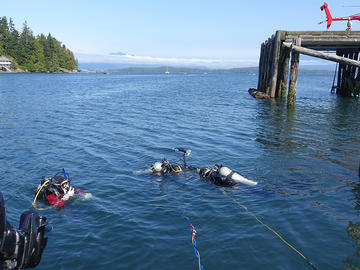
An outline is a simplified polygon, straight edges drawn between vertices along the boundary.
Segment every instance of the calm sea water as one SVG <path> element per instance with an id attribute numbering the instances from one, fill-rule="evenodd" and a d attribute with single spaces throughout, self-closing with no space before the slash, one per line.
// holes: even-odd
<path id="1" fill-rule="evenodd" d="M 299 76 L 297 102 L 294 110 L 288 110 L 283 101 L 255 100 L 247 92 L 248 88 L 257 86 L 257 75 L 243 73 L 227 75 L 204 74 L 198 75 L 186 75 L 62 74 L 0 74 L 0 188 L 5 198 L 8 220 L 17 227 L 22 211 L 30 209 L 34 191 L 43 176 L 52 176 L 64 167 L 70 174 L 73 185 L 91 193 L 93 198 L 81 202 L 77 201 L 60 211 L 48 209 L 39 212 L 53 224 L 54 230 L 48 234 L 49 241 L 38 269 L 198 269 L 192 246 L 189 225 L 184 215 L 190 219 L 197 231 L 196 240 L 204 269 L 310 269 L 305 260 L 253 217 L 252 213 L 277 232 L 320 269 L 352 269 L 360 266 L 359 232 L 360 220 L 360 189 L 358 171 L 360 156 L 360 105 L 358 100 L 338 97 L 330 94 L 332 75 L 303 75 Z M 193 150 L 188 163 L 198 166 L 212 166 L 217 163 L 226 165 L 259 182 L 255 187 L 240 185 L 230 188 L 220 188 L 200 179 L 194 172 L 163 178 L 137 172 L 146 169 L 154 162 L 166 157 L 173 162 L 182 158 L 171 149 L 179 146 Z M 246 206 L 250 212 L 246 212 L 241 205 Z"/>

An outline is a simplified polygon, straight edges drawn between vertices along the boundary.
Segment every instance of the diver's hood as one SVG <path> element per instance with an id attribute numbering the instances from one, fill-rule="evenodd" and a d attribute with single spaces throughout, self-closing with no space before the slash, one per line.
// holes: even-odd
<path id="1" fill-rule="evenodd" d="M 66 179 L 62 176 L 58 176 L 60 175 L 53 177 L 52 182 L 56 185 L 61 185 L 61 183 L 64 183 L 62 182 L 67 181 L 67 179 Z"/>

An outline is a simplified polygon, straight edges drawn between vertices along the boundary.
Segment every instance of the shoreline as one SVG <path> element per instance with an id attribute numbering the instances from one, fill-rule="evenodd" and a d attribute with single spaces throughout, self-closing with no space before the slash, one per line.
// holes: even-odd
<path id="1" fill-rule="evenodd" d="M 69 74 L 84 73 L 84 72 L 80 70 L 74 71 L 67 71 L 49 72 L 50 71 L 42 72 L 33 72 L 21 70 L 7 71 L 0 70 L 0 74 Z"/>

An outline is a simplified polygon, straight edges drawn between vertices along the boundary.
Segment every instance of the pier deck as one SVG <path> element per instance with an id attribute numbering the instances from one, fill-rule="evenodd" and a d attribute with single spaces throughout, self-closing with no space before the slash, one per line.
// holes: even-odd
<path id="1" fill-rule="evenodd" d="M 259 74 L 257 90 L 263 92 L 272 98 L 285 97 L 288 87 L 288 105 L 291 106 L 295 104 L 299 59 L 299 54 L 305 54 L 331 61 L 338 62 L 337 73 L 337 84 L 333 86 L 333 91 L 342 96 L 354 96 L 358 97 L 360 92 L 360 75 L 359 71 L 360 65 L 359 57 L 360 47 L 360 31 L 353 31 L 349 32 L 343 31 L 287 31 L 279 30 L 261 45 L 259 65 Z"/>

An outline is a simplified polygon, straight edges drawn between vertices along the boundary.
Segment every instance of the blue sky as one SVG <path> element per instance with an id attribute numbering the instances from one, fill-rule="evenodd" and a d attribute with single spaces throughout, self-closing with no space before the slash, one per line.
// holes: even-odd
<path id="1" fill-rule="evenodd" d="M 324 2 L 315 0 L 291 1 L 280 0 L 276 1 L 225 0 L 219 1 L 190 0 L 174 1 L 157 0 L 147 1 L 140 0 L 126 1 L 105 0 L 49 1 L 40 0 L 28 1 L 19 0 L 15 1 L 2 1 L 0 15 L 13 18 L 16 28 L 20 30 L 25 19 L 35 34 L 50 33 L 72 50 L 80 62 L 106 62 L 115 63 L 119 62 L 172 64 L 185 65 L 199 65 L 213 67 L 257 66 L 259 52 L 261 43 L 277 30 L 326 30 L 325 24 L 317 25 L 319 21 L 325 20 L 325 15 L 319 8 Z M 344 16 L 360 13 L 360 6 L 355 8 L 343 7 L 345 5 L 360 5 L 357 0 L 336 1 L 328 0 L 328 4 L 333 16 Z M 334 22 L 330 30 L 344 30 L 347 22 Z M 353 24 L 353 30 L 360 30 L 360 23 L 356 20 Z M 127 56 L 110 56 L 114 52 L 124 52 Z"/>

